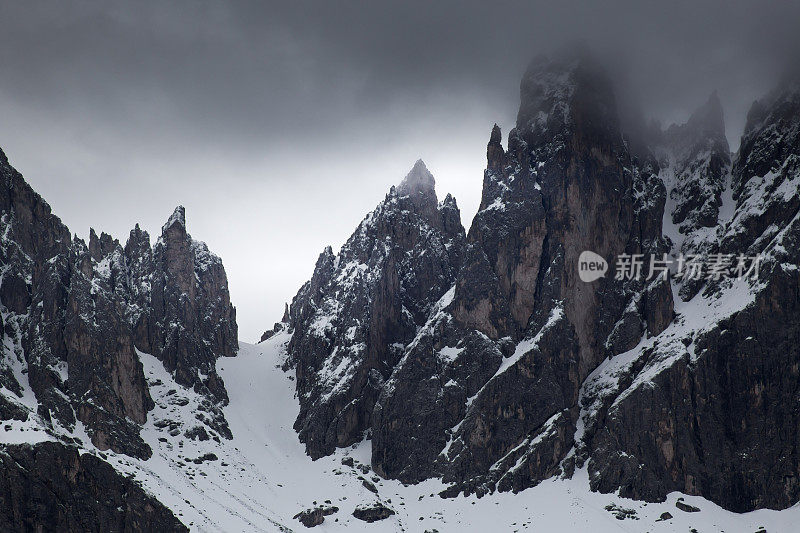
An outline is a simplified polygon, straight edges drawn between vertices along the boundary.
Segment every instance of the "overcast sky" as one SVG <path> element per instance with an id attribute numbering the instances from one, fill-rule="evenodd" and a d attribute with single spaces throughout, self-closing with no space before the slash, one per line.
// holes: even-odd
<path id="1" fill-rule="evenodd" d="M 73 232 L 86 239 L 90 226 L 124 240 L 137 221 L 155 238 L 176 204 L 186 206 L 189 232 L 223 258 L 243 340 L 252 341 L 281 316 L 283 306 L 310 275 L 317 256 L 326 244 L 338 249 L 359 222 L 407 172 L 417 158 L 423 158 L 436 178 L 438 195 L 455 194 L 467 228 L 479 202 L 486 144 L 493 123 L 500 123 L 505 137 L 517 113 L 519 80 L 529 60 L 577 37 L 614 63 L 618 80 L 631 87 L 648 115 L 667 124 L 683 120 L 717 88 L 725 109 L 728 137 L 735 150 L 750 103 L 771 88 L 798 48 L 800 2 L 687 1 L 521 2 L 252 2 L 27 2 L 0 0 L 0 147 Z"/>

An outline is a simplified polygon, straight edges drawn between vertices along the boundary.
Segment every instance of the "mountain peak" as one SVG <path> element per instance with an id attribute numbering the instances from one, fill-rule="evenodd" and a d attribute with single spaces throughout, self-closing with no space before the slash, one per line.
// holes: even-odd
<path id="1" fill-rule="evenodd" d="M 418 159 L 410 171 L 405 177 L 397 188 L 397 194 L 400 196 L 417 196 L 435 193 L 435 179 L 421 159 Z"/>
<path id="2" fill-rule="evenodd" d="M 162 228 L 162 233 L 165 232 L 175 224 L 180 224 L 184 230 L 186 229 L 185 214 L 185 209 L 182 205 L 178 205 L 174 210 L 172 214 Z"/>
<path id="3" fill-rule="evenodd" d="M 692 114 L 688 122 L 691 129 L 700 129 L 705 132 L 724 136 L 725 129 L 724 120 L 724 112 L 717 92 L 715 89 L 711 94 L 706 102 Z"/>
<path id="4" fill-rule="evenodd" d="M 713 91 L 705 103 L 695 110 L 684 124 L 673 124 L 665 132 L 665 141 L 672 146 L 678 159 L 684 162 L 694 158 L 701 151 L 712 146 L 720 154 L 728 154 L 729 146 L 725 132 L 724 113 L 717 91 Z M 723 155 L 726 159 L 728 155 Z"/>
<path id="5" fill-rule="evenodd" d="M 595 128 L 600 133 L 617 135 L 619 124 L 616 102 L 610 79 L 602 66 L 591 54 L 586 46 L 573 46 L 558 51 L 550 56 L 539 56 L 530 63 L 523 77 L 520 87 L 520 103 L 516 126 L 519 131 L 540 134 L 544 133 L 543 138 L 550 138 L 559 131 L 563 132 L 574 126 Z"/>
<path id="6" fill-rule="evenodd" d="M 495 171 L 501 171 L 505 162 L 505 151 L 502 146 L 502 138 L 501 131 L 498 125 L 494 124 L 490 135 L 490 139 L 487 145 L 487 167 Z"/>

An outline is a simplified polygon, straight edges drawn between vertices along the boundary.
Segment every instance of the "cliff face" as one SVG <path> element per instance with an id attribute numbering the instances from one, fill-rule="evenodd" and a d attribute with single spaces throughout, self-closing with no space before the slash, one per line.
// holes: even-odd
<path id="1" fill-rule="evenodd" d="M 79 532 L 126 531 L 159 532 L 163 531 L 188 532 L 187 528 L 172 513 L 153 497 L 147 494 L 133 481 L 116 472 L 114 468 L 92 454 L 79 454 L 76 448 L 53 442 L 46 442 L 33 445 L 7 445 L 0 448 L 0 525 L 3 531 L 46 531 Z"/>
<path id="2" fill-rule="evenodd" d="M 631 355 L 614 370 L 598 374 L 597 381 L 587 383 L 587 400 L 606 404 L 588 427 L 589 461 L 593 487 L 606 491 L 621 487 L 624 495 L 657 500 L 673 489 L 705 496 L 726 508 L 741 512 L 761 507 L 786 508 L 800 499 L 795 404 L 798 381 L 798 298 L 800 291 L 798 243 L 800 227 L 798 220 L 800 172 L 797 162 L 800 155 L 800 92 L 796 84 L 786 84 L 752 108 L 739 152 L 736 156 L 716 224 L 703 243 L 708 253 L 730 258 L 735 265 L 740 257 L 762 255 L 757 281 L 703 279 L 686 297 L 677 321 L 660 340 Z M 603 384 L 604 393 L 596 385 L 615 374 L 623 383 Z M 603 402 L 598 399 L 613 391 Z"/>
<path id="3" fill-rule="evenodd" d="M 374 419 L 373 464 L 380 473 L 412 482 L 437 474 L 465 489 L 483 491 L 501 481 L 501 487 L 522 488 L 554 473 L 572 444 L 580 383 L 607 356 L 632 347 L 646 331 L 657 335 L 671 319 L 672 296 L 666 281 L 651 284 L 603 279 L 589 284 L 578 279 L 578 256 L 587 249 L 613 263 L 621 253 L 661 254 L 667 249 L 659 234 L 665 194 L 653 159 L 639 158 L 628 150 L 618 126 L 610 83 L 587 58 L 573 55 L 555 61 L 535 60 L 523 79 L 517 127 L 509 133 L 508 150 L 501 148 L 499 128 L 490 135 L 481 206 L 469 233 L 467 258 L 448 302 L 444 300 L 430 327 L 420 332 L 383 390 Z"/>
<path id="4" fill-rule="evenodd" d="M 215 370 L 216 358 L 235 355 L 238 346 L 235 311 L 230 302 L 225 273 L 220 260 L 186 233 L 183 207 L 179 207 L 162 230 L 162 236 L 151 250 L 149 236 L 136 226 L 124 247 L 109 235 L 91 230 L 89 243 L 71 235 L 44 200 L 32 190 L 0 150 L 0 303 L 3 353 L 0 362 L 0 420 L 16 420 L 46 434 L 48 439 L 70 444 L 85 431 L 94 447 L 146 460 L 153 454 L 150 446 L 139 435 L 154 406 L 139 354 L 143 352 L 156 356 L 180 385 L 192 388 L 207 399 L 202 406 L 209 416 L 197 418 L 216 434 L 230 438 L 230 431 L 220 408 L 228 401 L 225 387 Z M 14 498 L 37 487 L 14 485 L 18 482 L 44 484 L 50 472 L 39 472 L 6 478 Z M 66 516 L 41 516 L 31 513 L 31 520 L 42 518 L 43 523 L 78 531 L 83 526 Z M 124 493 L 114 492 L 113 468 L 103 474 L 110 499 L 123 498 Z M 46 458 L 69 463 L 63 450 L 46 447 Z M 115 527 L 122 518 L 109 510 L 108 524 Z M 151 501 L 141 502 L 148 510 L 138 520 L 154 510 Z M 28 454 L 26 450 L 7 449 L 7 454 Z M 107 468 L 82 465 L 78 469 Z"/>
<path id="5" fill-rule="evenodd" d="M 523 78 L 517 123 L 504 147 L 498 126 L 490 134 L 480 208 L 464 241 L 454 239 L 446 276 L 423 276 L 427 292 L 410 292 L 401 284 L 416 262 L 390 261 L 401 269 L 365 268 L 374 284 L 341 284 L 348 272 L 354 239 L 367 233 L 363 223 L 337 258 L 328 250 L 319 258 L 313 279 L 300 290 L 283 325 L 293 333 L 290 349 L 302 405 L 297 427 L 314 457 L 367 436 L 372 439 L 372 467 L 383 476 L 413 483 L 436 475 L 452 485 L 447 494 L 523 489 L 553 475 L 571 475 L 575 468 L 588 468 L 593 489 L 657 501 L 673 490 L 702 495 L 732 510 L 790 506 L 798 500 L 795 418 L 791 408 L 797 385 L 798 234 L 798 89 L 789 82 L 752 109 L 738 155 L 730 157 L 721 107 L 715 93 L 685 124 L 645 135 L 621 127 L 611 83 L 583 51 L 534 60 Z M 389 227 L 379 225 L 380 257 L 440 257 L 442 248 L 417 240 L 410 256 L 408 242 L 386 238 Z M 610 271 L 595 281 L 583 282 L 578 275 L 579 257 L 588 250 L 606 260 Z M 432 200 L 417 200 L 401 211 L 420 217 L 392 225 L 407 233 L 434 213 Z M 643 273 L 637 280 L 615 274 L 618 258 L 639 254 Z M 336 350 L 356 333 L 368 339 L 355 363 Z M 685 274 L 685 261 L 691 256 L 720 263 L 717 276 L 707 266 L 697 278 Z M 389 320 L 349 323 L 354 300 Z M 364 361 L 377 361 L 369 387 L 350 385 L 365 369 Z M 329 375 L 347 376 L 329 386 L 330 394 L 311 391 Z M 663 260 L 671 273 L 648 278 L 650 265 Z M 745 279 L 746 261 L 761 253 L 760 269 Z M 326 433 L 325 446 L 308 445 L 312 433 Z"/>
<path id="6" fill-rule="evenodd" d="M 162 233 L 151 251 L 147 234 L 136 228 L 132 231 L 124 250 L 131 277 L 137 280 L 137 288 L 131 296 L 130 321 L 136 333 L 137 346 L 143 351 L 156 355 L 175 376 L 177 382 L 207 393 L 221 403 L 227 402 L 227 394 L 215 368 L 216 358 L 235 356 L 238 340 L 235 309 L 231 305 L 226 275 L 220 259 L 209 251 L 205 243 L 195 240 L 187 233 L 184 208 L 180 205 L 162 228 Z"/>
<path id="7" fill-rule="evenodd" d="M 419 160 L 400 185 L 392 189 L 381 204 L 365 218 L 336 256 L 329 247 L 320 255 L 311 280 L 303 286 L 292 303 L 288 317 L 295 332 L 289 346 L 290 364 L 296 368 L 301 409 L 295 426 L 310 455 L 316 457 L 329 454 L 338 446 L 345 446 L 360 440 L 369 428 L 373 409 L 378 393 L 402 354 L 404 346 L 410 342 L 436 302 L 450 287 L 461 263 L 464 245 L 464 234 L 456 201 L 449 196 L 437 204 L 433 177 Z"/>

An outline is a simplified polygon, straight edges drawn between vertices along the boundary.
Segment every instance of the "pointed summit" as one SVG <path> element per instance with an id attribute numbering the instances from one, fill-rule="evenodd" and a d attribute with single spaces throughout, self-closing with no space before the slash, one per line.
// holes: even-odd
<path id="1" fill-rule="evenodd" d="M 693 113 L 686 123 L 680 125 L 674 124 L 668 128 L 665 134 L 665 141 L 671 145 L 678 160 L 683 164 L 688 160 L 693 159 L 700 153 L 707 149 L 718 152 L 723 159 L 729 159 L 729 145 L 725 133 L 724 112 L 717 92 L 713 91 L 706 102 Z"/>
<path id="2" fill-rule="evenodd" d="M 501 171 L 505 162 L 505 151 L 502 146 L 501 142 L 502 138 L 501 131 L 498 125 L 494 124 L 490 135 L 490 139 L 487 145 L 487 167 L 492 170 L 497 171 Z"/>
<path id="3" fill-rule="evenodd" d="M 401 358 L 404 346 L 412 341 L 427 321 L 429 312 L 454 284 L 465 246 L 465 237 L 457 206 L 451 195 L 440 205 L 436 199 L 434 178 L 422 160 L 418 160 L 402 181 L 366 216 L 336 254 L 329 246 L 320 254 L 310 281 L 303 285 L 292 301 L 288 317 L 293 335 L 288 347 L 288 364 L 297 367 L 297 394 L 302 407 L 294 426 L 312 459 L 331 454 L 337 448 L 361 441 L 365 432 L 371 427 L 371 418 L 380 390 Z"/>
<path id="4" fill-rule="evenodd" d="M 181 204 L 174 209 L 173 213 L 167 221 L 162 228 L 162 233 L 166 232 L 169 229 L 176 223 L 183 227 L 184 232 L 186 228 L 185 215 L 185 209 Z"/>
<path id="5" fill-rule="evenodd" d="M 398 196 L 415 196 L 426 195 L 432 193 L 435 195 L 435 181 L 433 176 L 427 168 L 424 162 L 419 158 L 410 171 L 402 181 L 397 189 Z"/>
<path id="6" fill-rule="evenodd" d="M 724 120 L 724 114 L 722 106 L 716 90 L 714 90 L 705 104 L 696 110 L 691 116 L 687 124 L 689 128 L 710 135 L 724 136 L 725 129 Z"/>
<path id="7" fill-rule="evenodd" d="M 491 131 L 489 144 L 496 145 L 500 145 L 502 140 L 502 136 L 500 127 L 495 123 Z"/>

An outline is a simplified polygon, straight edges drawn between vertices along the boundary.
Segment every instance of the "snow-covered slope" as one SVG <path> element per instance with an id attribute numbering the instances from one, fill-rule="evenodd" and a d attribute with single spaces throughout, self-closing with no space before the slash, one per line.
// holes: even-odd
<path id="1" fill-rule="evenodd" d="M 437 495 L 445 486 L 435 479 L 407 487 L 393 480 L 380 480 L 368 469 L 371 442 L 367 441 L 314 461 L 307 456 L 292 427 L 299 408 L 291 375 L 280 370 L 289 336 L 281 333 L 258 345 L 241 343 L 238 357 L 218 360 L 218 370 L 229 390 L 230 402 L 224 412 L 234 436 L 233 441 L 193 441 L 180 434 L 170 436 L 170 426 L 159 428 L 159 420 L 169 419 L 184 428 L 193 424 L 203 397 L 175 384 L 158 359 L 140 353 L 156 407 L 141 434 L 155 452 L 149 460 L 139 460 L 112 453 L 98 452 L 84 435 L 82 452 L 105 456 L 117 469 L 134 477 L 194 531 L 244 532 L 306 530 L 294 516 L 300 511 L 320 505 L 338 506 L 338 512 L 328 515 L 316 531 L 544 531 L 548 530 L 609 532 L 630 531 L 758 531 L 789 531 L 800 518 L 800 506 L 778 512 L 765 510 L 742 514 L 730 513 L 701 498 L 672 493 L 664 503 L 650 504 L 589 491 L 588 474 L 579 470 L 572 479 L 551 479 L 518 494 L 506 493 L 444 499 Z M 352 517 L 354 508 L 380 501 L 397 514 L 372 524 Z M 15 422 L 12 430 L 1 433 L 3 442 L 29 440 Z M 674 505 L 680 497 L 701 512 L 684 512 Z M 376 495 L 365 486 L 364 479 L 375 485 Z M 673 518 L 658 521 L 665 511 Z M 194 460 L 206 457 L 199 465 Z"/>

